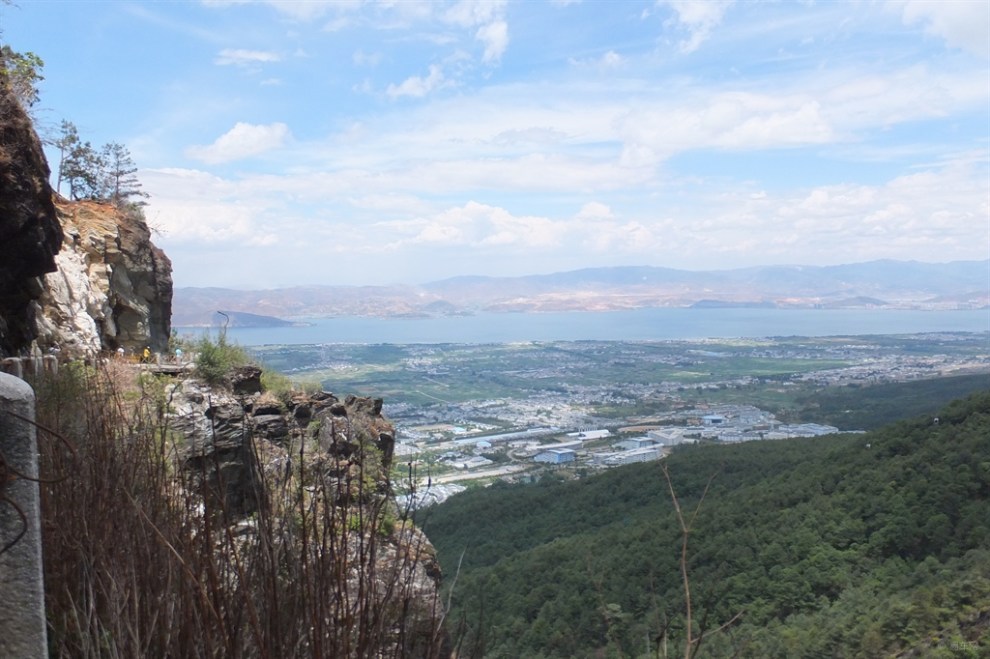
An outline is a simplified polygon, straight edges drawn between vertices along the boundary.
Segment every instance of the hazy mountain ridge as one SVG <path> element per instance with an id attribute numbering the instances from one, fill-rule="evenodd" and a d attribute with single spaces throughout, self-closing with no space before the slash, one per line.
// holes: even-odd
<path id="1" fill-rule="evenodd" d="M 216 325 L 215 310 L 222 309 L 283 318 L 287 317 L 347 315 L 360 316 L 423 316 L 490 311 L 602 311 L 653 307 L 728 306 L 858 308 L 981 308 L 990 306 L 990 259 L 941 263 L 884 260 L 832 266 L 766 266 L 714 271 L 691 271 L 649 266 L 604 267 L 517 277 L 460 276 L 415 286 L 305 286 L 257 291 L 216 288 L 176 288 L 173 310 L 175 326 Z"/>

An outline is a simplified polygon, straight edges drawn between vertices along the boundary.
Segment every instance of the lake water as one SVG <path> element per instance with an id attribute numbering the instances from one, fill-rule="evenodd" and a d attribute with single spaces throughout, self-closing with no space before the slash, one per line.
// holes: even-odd
<path id="1" fill-rule="evenodd" d="M 465 343 L 502 343 L 506 342 L 600 340 L 635 341 L 716 338 L 753 338 L 777 336 L 816 336 L 920 333 L 925 332 L 990 332 L 990 310 L 934 311 L 900 310 L 722 309 L 659 308 L 609 312 L 528 313 L 480 313 L 476 315 L 432 318 L 386 318 L 342 317 L 306 319 L 307 326 L 231 329 L 228 338 L 241 345 L 348 343 L 352 344 Z M 176 328 L 181 335 L 195 337 L 206 331 L 198 328 Z"/>

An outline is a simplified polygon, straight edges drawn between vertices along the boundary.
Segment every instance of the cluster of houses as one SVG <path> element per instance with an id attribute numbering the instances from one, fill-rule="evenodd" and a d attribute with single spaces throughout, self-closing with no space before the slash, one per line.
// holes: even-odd
<path id="1" fill-rule="evenodd" d="M 735 442 L 821 436 L 839 432 L 836 427 L 819 424 L 782 424 L 770 413 L 752 406 L 727 404 L 673 411 L 657 421 L 665 425 L 639 426 L 644 435 L 614 437 L 609 429 L 585 430 L 567 433 L 560 441 L 552 441 L 562 436 L 562 428 L 551 426 L 541 426 L 481 436 L 461 436 L 432 446 L 443 452 L 434 455 L 437 464 L 464 472 L 479 473 L 486 467 L 504 468 L 507 474 L 526 470 L 524 464 L 552 466 L 576 464 L 602 468 L 663 459 L 675 446 L 703 441 Z M 424 442 L 414 443 L 405 438 L 394 449 L 400 460 L 413 460 L 424 448 Z M 424 500 L 416 503 L 426 505 L 433 502 Z"/>
<path id="2" fill-rule="evenodd" d="M 814 423 L 796 424 L 780 424 L 771 413 L 747 405 L 737 406 L 727 405 L 716 413 L 700 413 L 699 409 L 682 413 L 690 421 L 684 425 L 663 426 L 648 431 L 645 436 L 625 439 L 612 444 L 611 450 L 582 452 L 593 466 L 614 466 L 656 460 L 665 456 L 673 446 L 704 440 L 712 440 L 724 442 L 735 442 L 821 436 L 839 432 L 836 427 Z M 570 433 L 570 440 L 541 448 L 533 457 L 534 462 L 552 465 L 558 465 L 576 462 L 583 443 L 591 439 L 600 439 L 610 436 L 607 430 L 579 433 Z"/>
<path id="3" fill-rule="evenodd" d="M 655 439 L 648 437 L 643 437 L 622 440 L 612 445 L 613 451 L 592 451 L 587 454 L 592 464 L 604 466 L 614 466 L 654 460 L 662 458 L 665 454 L 663 445 Z M 581 441 L 572 441 L 545 448 L 532 457 L 535 462 L 556 465 L 571 463 L 576 461 L 578 457 L 577 449 L 580 448 Z"/>

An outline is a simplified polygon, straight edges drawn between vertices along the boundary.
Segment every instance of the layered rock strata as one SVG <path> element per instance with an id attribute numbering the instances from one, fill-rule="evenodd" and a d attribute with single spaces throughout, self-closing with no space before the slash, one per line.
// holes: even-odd
<path id="1" fill-rule="evenodd" d="M 44 289 L 39 301 L 42 312 L 38 324 L 38 343 L 42 346 L 56 346 L 72 355 L 88 354 L 121 348 L 132 353 L 140 353 L 146 346 L 156 352 L 166 352 L 169 341 L 172 292 L 171 264 L 166 255 L 151 242 L 151 232 L 137 209 L 119 209 L 111 205 L 89 201 L 67 202 L 61 200 L 56 204 L 64 235 L 61 250 L 56 257 L 57 271 L 44 277 Z"/>

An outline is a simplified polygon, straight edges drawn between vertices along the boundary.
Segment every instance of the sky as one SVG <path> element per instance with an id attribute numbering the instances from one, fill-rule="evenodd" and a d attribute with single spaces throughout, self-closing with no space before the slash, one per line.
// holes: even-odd
<path id="1" fill-rule="evenodd" d="M 24 0 L 16 5 L 0 4 L 0 39 L 18 51 L 34 51 L 45 63 L 36 115 L 40 130 L 51 135 L 63 118 L 76 124 L 83 141 L 125 143 L 140 171 L 155 241 L 172 259 L 175 286 L 216 286 L 249 289 L 304 285 L 418 284 L 458 275 L 516 276 L 602 266 L 645 265 L 700 270 L 775 264 L 826 265 L 884 259 L 939 261 L 990 259 L 990 1 L 813 2 L 493 0 L 426 1 L 412 0 L 115 2 Z"/>

